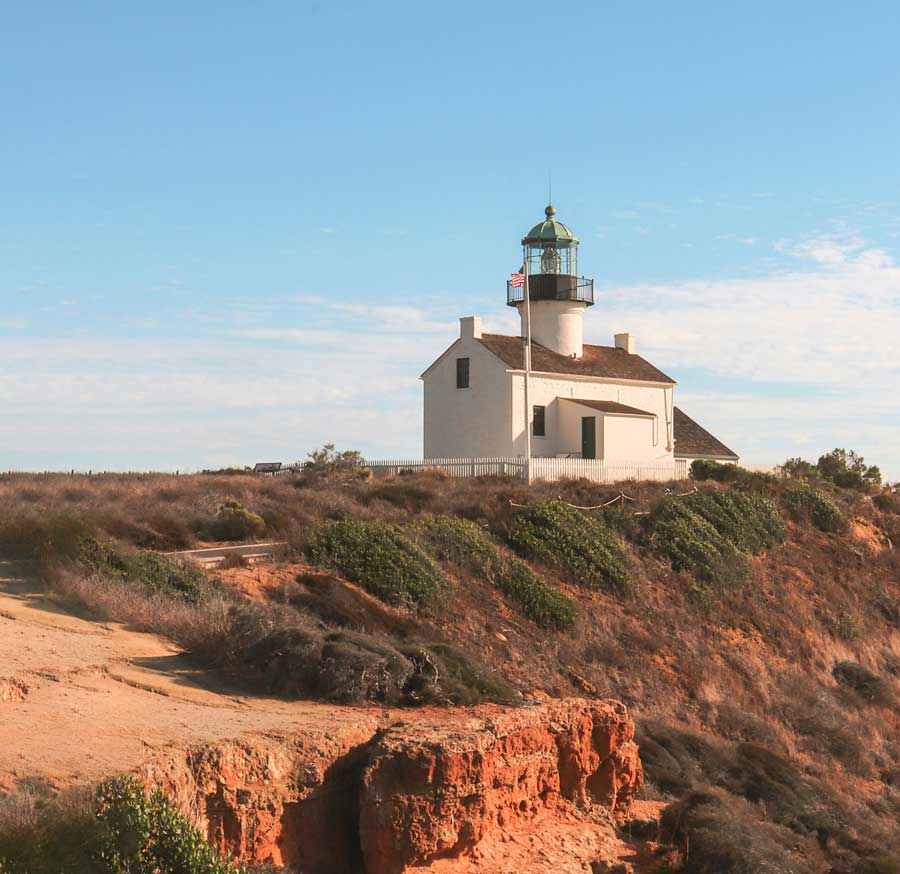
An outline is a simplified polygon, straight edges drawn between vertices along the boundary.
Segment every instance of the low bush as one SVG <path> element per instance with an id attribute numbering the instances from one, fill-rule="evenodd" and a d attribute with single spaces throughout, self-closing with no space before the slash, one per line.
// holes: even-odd
<path id="1" fill-rule="evenodd" d="M 743 552 L 755 554 L 770 548 L 784 540 L 784 525 L 776 504 L 770 499 L 762 495 L 735 491 L 708 489 L 695 492 L 680 499 L 694 512 L 712 524 L 719 533 Z"/>
<path id="2" fill-rule="evenodd" d="M 802 748 L 808 753 L 823 755 L 839 763 L 849 771 L 860 776 L 871 776 L 870 748 L 866 740 L 848 720 L 846 712 L 829 692 L 810 686 L 808 679 L 803 673 L 786 678 L 778 700 L 771 704 L 772 711 L 783 723 L 799 735 Z"/>
<path id="3" fill-rule="evenodd" d="M 730 744 L 662 721 L 640 724 L 637 738 L 648 781 L 677 796 L 710 792 L 725 804 L 746 810 L 741 800 L 751 803 L 765 817 L 763 834 L 781 835 L 786 848 L 801 849 L 797 859 L 786 855 L 781 860 L 795 865 L 784 870 L 805 870 L 796 867 L 807 854 L 801 850 L 804 841 L 808 849 L 825 848 L 834 872 L 888 872 L 884 861 L 897 856 L 897 839 L 871 820 L 871 813 L 848 806 L 825 782 L 804 773 L 790 761 L 767 748 L 753 743 Z M 691 867 L 716 858 L 715 843 L 710 843 L 702 853 L 692 844 L 685 871 L 754 871 L 768 868 Z M 724 842 L 736 852 L 717 860 L 721 865 L 754 859 L 751 845 L 735 837 Z M 690 803 L 686 808 L 672 807 L 665 821 L 668 836 L 678 842 L 677 822 L 690 814 Z M 773 825 L 790 831 L 784 831 L 770 829 Z"/>
<path id="4" fill-rule="evenodd" d="M 835 532 L 841 529 L 843 522 L 843 517 L 837 504 L 820 491 L 808 483 L 801 483 L 787 488 L 781 493 L 781 502 L 790 516 L 796 520 L 807 520 L 820 530 L 827 532 Z"/>
<path id="5" fill-rule="evenodd" d="M 208 539 L 216 541 L 235 541 L 258 538 L 262 536 L 266 529 L 266 523 L 262 516 L 249 510 L 242 505 L 240 501 L 233 499 L 227 499 L 221 506 L 216 515 L 204 528 L 203 533 Z"/>
<path id="6" fill-rule="evenodd" d="M 836 664 L 832 670 L 832 674 L 836 681 L 842 686 L 850 689 L 866 702 L 888 707 L 893 701 L 894 697 L 888 683 L 882 678 L 858 663 L 850 661 L 843 661 Z"/>
<path id="7" fill-rule="evenodd" d="M 499 564 L 500 554 L 487 533 L 477 523 L 455 516 L 439 515 L 424 517 L 418 524 L 418 529 L 421 533 L 426 547 L 438 560 L 449 562 L 459 568 L 480 573 L 486 569 Z"/>
<path id="8" fill-rule="evenodd" d="M 779 482 L 777 477 L 770 473 L 752 471 L 735 464 L 722 463 L 711 460 L 698 459 L 691 463 L 690 471 L 691 477 L 694 481 L 711 481 L 736 484 L 743 488 L 770 488 Z"/>
<path id="9" fill-rule="evenodd" d="M 179 561 L 151 551 L 124 547 L 93 538 L 87 538 L 82 541 L 79 556 L 79 563 L 89 574 L 96 575 L 108 580 L 139 586 L 149 593 L 176 596 L 194 602 L 202 600 L 221 587 L 218 583 L 210 580 L 197 565 Z"/>
<path id="10" fill-rule="evenodd" d="M 737 465 L 717 462 L 713 460 L 698 459 L 693 461 L 690 467 L 691 478 L 697 481 L 709 481 L 726 482 L 733 481 L 738 478 L 741 469 Z"/>
<path id="11" fill-rule="evenodd" d="M 337 570 L 383 601 L 415 610 L 433 611 L 440 603 L 448 588 L 448 583 L 432 560 L 400 527 L 388 524 L 342 521 L 326 524 L 315 533 L 308 548 L 310 557 L 319 565 Z"/>
<path id="12" fill-rule="evenodd" d="M 737 586 L 745 582 L 749 574 L 749 568 L 745 555 L 729 540 L 720 533 L 713 524 L 693 510 L 690 504 L 674 497 L 664 499 L 649 513 L 645 530 L 645 541 L 652 550 L 666 557 L 675 571 L 687 571 L 695 576 L 695 592 L 700 595 L 712 586 L 722 589 Z"/>
<path id="13" fill-rule="evenodd" d="M 470 704 L 486 701 L 510 702 L 516 694 L 504 679 L 458 649 L 441 642 L 398 641 L 382 635 L 323 627 L 294 609 L 261 604 L 233 604 L 218 649 L 212 654 L 225 667 L 265 685 L 269 691 L 288 697 L 323 699 L 341 703 L 361 703 L 369 701 L 395 705 L 413 705 L 433 703 Z"/>
<path id="14" fill-rule="evenodd" d="M 20 515 L 6 514 L 0 517 L 0 557 L 13 559 L 60 560 L 77 557 L 84 538 L 94 533 L 95 528 L 84 515 L 67 512 L 33 515 L 29 513 Z"/>
<path id="15" fill-rule="evenodd" d="M 589 589 L 606 589 L 619 594 L 628 594 L 634 589 L 634 582 L 630 562 L 623 542 L 618 535 L 596 516 L 557 499 L 533 504 L 515 511 L 509 535 L 510 542 L 516 550 L 525 556 L 559 568 L 571 575 L 579 583 Z"/>
<path id="16" fill-rule="evenodd" d="M 7 797 L 0 805 L 0 870 L 7 874 L 100 874 L 244 874 L 244 868 L 222 858 L 159 789 L 148 794 L 133 777 L 117 777 L 101 783 L 92 795 L 71 792 L 55 797 Z"/>
<path id="17" fill-rule="evenodd" d="M 886 492 L 875 495 L 872 500 L 878 510 L 887 515 L 896 516 L 900 516 L 900 494 L 896 493 L 888 493 Z"/>
<path id="18" fill-rule="evenodd" d="M 510 704 L 516 697 L 515 691 L 501 675 L 487 668 L 476 659 L 457 647 L 446 643 L 431 643 L 402 648 L 416 666 L 416 670 L 405 691 L 413 703 L 450 703 L 464 705 L 472 705 L 485 701 Z"/>
<path id="19" fill-rule="evenodd" d="M 371 472 L 366 466 L 361 454 L 354 450 L 337 451 L 331 442 L 308 454 L 308 458 L 303 464 L 297 484 L 303 486 L 336 486 L 371 479 Z"/>
<path id="20" fill-rule="evenodd" d="M 498 588 L 516 607 L 525 616 L 544 628 L 570 630 L 575 626 L 577 611 L 572 600 L 552 586 L 519 559 L 501 553 L 484 530 L 472 521 L 451 516 L 428 516 L 418 524 L 426 546 L 438 560 L 450 562 L 457 567 L 482 576 Z"/>
<path id="21" fill-rule="evenodd" d="M 783 522 L 773 501 L 760 494 L 712 489 L 704 489 L 682 496 L 667 496 L 652 508 L 645 524 L 644 540 L 652 549 L 668 558 L 674 569 L 693 573 L 699 584 L 697 588 L 700 593 L 710 586 L 725 588 L 742 583 L 750 573 L 745 554 L 761 552 L 784 540 Z"/>
<path id="22" fill-rule="evenodd" d="M 797 836 L 785 827 L 761 821 L 759 811 L 746 801 L 716 788 L 699 788 L 663 810 L 661 831 L 663 840 L 682 848 L 684 861 L 680 870 L 688 874 L 812 874 L 819 869 L 795 855 Z"/>
<path id="23" fill-rule="evenodd" d="M 847 642 L 854 641 L 862 635 L 862 627 L 860 621 L 853 613 L 846 609 L 832 611 L 825 609 L 821 617 L 823 624 L 834 637 Z"/>
<path id="24" fill-rule="evenodd" d="M 577 617 L 577 610 L 573 601 L 548 583 L 524 563 L 511 557 L 503 563 L 494 576 L 494 581 L 497 586 L 506 596 L 527 617 L 543 628 L 570 630 L 574 628 Z"/>
<path id="25" fill-rule="evenodd" d="M 407 476 L 402 474 L 394 478 L 375 482 L 365 491 L 364 498 L 367 503 L 382 501 L 413 514 L 421 513 L 433 504 L 442 488 L 442 481 L 434 476 L 416 474 Z"/>

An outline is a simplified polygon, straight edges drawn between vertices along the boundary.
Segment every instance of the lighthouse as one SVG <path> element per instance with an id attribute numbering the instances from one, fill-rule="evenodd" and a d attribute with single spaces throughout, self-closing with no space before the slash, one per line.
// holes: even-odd
<path id="1" fill-rule="evenodd" d="M 486 332 L 478 315 L 461 317 L 459 335 L 424 372 L 423 439 L 425 459 L 525 459 L 594 460 L 634 465 L 635 476 L 646 476 L 646 464 L 671 465 L 677 458 L 687 463 L 697 458 L 736 461 L 737 455 L 675 406 L 675 381 L 637 353 L 635 337 L 631 332 L 615 332 L 610 346 L 583 342 L 584 311 L 594 304 L 594 280 L 578 274 L 579 239 L 567 225 L 557 220 L 554 205 L 547 205 L 544 218 L 521 238 L 523 266 L 507 283 L 507 304 L 519 310 L 522 330 L 516 336 Z M 556 466 L 559 474 L 583 476 L 588 468 Z"/>
<path id="2" fill-rule="evenodd" d="M 545 208 L 545 219 L 532 227 L 522 239 L 523 261 L 527 278 L 523 285 L 511 280 L 507 282 L 507 304 L 517 308 L 521 318 L 521 337 L 527 336 L 528 306 L 526 306 L 525 291 L 527 286 L 530 309 L 531 336 L 534 342 L 567 358 L 581 359 L 584 353 L 583 334 L 583 318 L 585 309 L 594 303 L 594 279 L 579 276 L 577 263 L 579 240 L 569 227 L 555 218 L 556 210 L 551 203 Z"/>

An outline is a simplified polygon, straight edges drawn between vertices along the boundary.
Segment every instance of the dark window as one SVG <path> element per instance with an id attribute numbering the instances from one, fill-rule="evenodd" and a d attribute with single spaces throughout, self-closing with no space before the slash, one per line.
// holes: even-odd
<path id="1" fill-rule="evenodd" d="M 456 361 L 456 385 L 458 389 L 469 388 L 470 380 L 470 358 L 458 358 Z"/>
<path id="2" fill-rule="evenodd" d="M 533 436 L 537 436 L 541 437 L 545 436 L 545 406 L 535 405 L 533 408 Z"/>

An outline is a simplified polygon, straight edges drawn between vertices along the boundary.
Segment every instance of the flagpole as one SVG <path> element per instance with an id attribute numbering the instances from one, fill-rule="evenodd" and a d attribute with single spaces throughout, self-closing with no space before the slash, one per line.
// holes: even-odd
<path id="1" fill-rule="evenodd" d="M 527 247 L 524 251 L 525 256 L 523 260 L 526 333 L 525 355 L 524 394 L 525 410 L 524 414 L 526 445 L 526 463 L 525 468 L 526 482 L 529 486 L 532 482 L 532 468 L 531 464 L 532 452 L 531 427 L 531 413 L 529 399 L 529 382 L 531 367 L 531 352 L 532 348 L 531 325 L 529 279 L 529 269 Z"/>

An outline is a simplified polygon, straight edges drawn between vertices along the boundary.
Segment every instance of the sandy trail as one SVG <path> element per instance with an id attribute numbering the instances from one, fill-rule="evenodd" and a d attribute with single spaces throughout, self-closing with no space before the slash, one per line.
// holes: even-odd
<path id="1" fill-rule="evenodd" d="M 92 780 L 132 769 L 156 750 L 173 745 L 182 748 L 198 743 L 237 737 L 249 733 L 287 733 L 301 729 L 306 735 L 357 734 L 369 736 L 393 717 L 389 711 L 286 701 L 232 692 L 213 674 L 197 667 L 172 644 L 154 635 L 132 631 L 118 624 L 78 617 L 61 610 L 27 579 L 27 566 L 0 561 L 0 791 L 10 789 L 23 779 L 40 779 L 57 786 Z"/>

